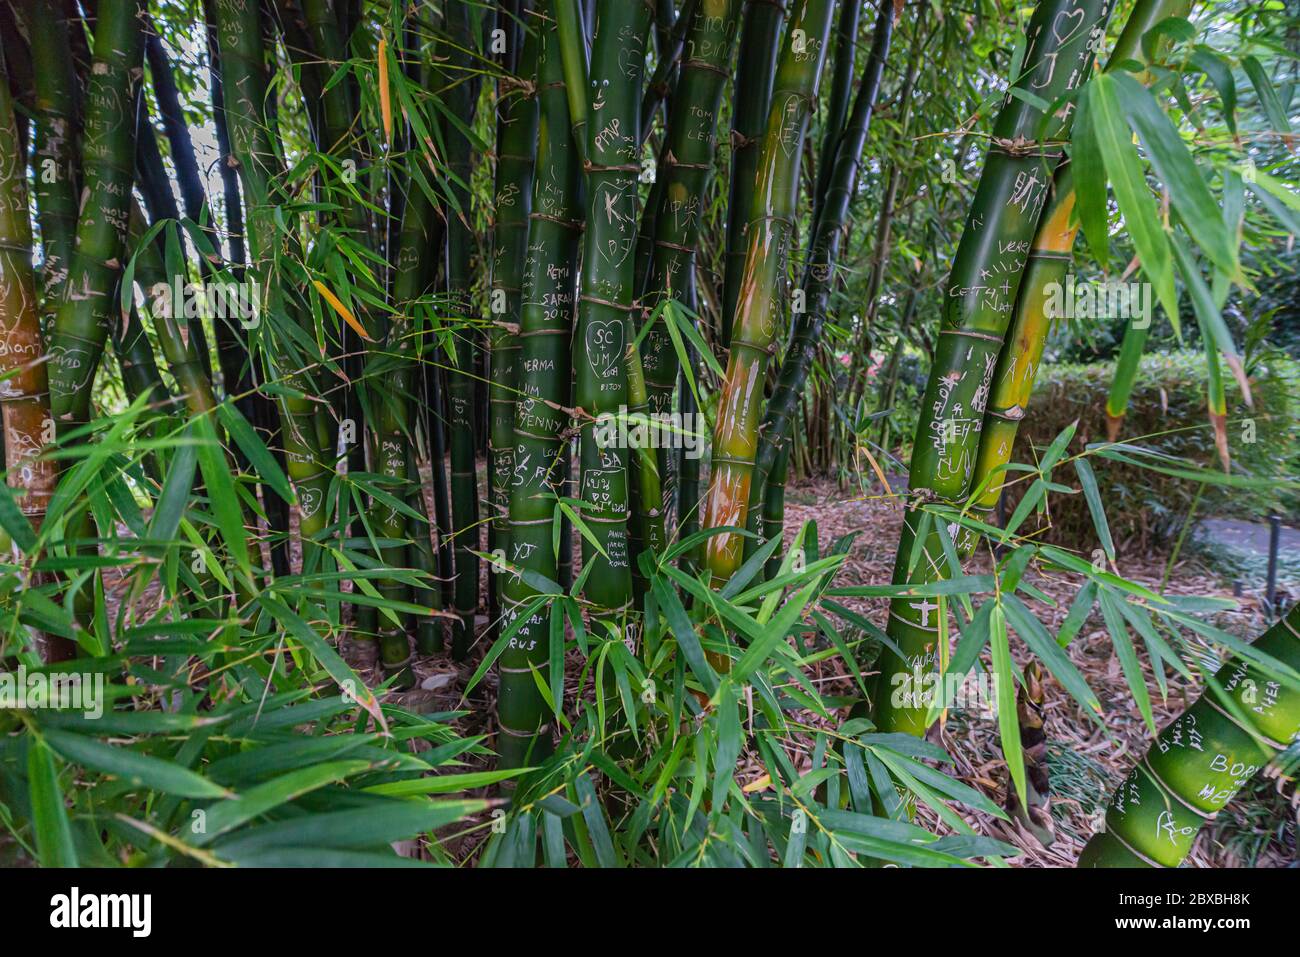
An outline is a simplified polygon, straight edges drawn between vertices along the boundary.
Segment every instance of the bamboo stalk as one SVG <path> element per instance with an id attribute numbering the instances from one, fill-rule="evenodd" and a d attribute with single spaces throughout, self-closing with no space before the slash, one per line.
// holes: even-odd
<path id="1" fill-rule="evenodd" d="M 733 90 L 745 92 L 734 99 L 731 138 L 731 167 L 729 184 L 720 339 L 721 347 L 727 347 L 739 297 L 747 250 L 746 230 L 757 176 L 761 141 L 768 119 L 778 48 L 786 13 L 786 5 L 778 0 L 747 0 L 742 27 Z"/>
<path id="2" fill-rule="evenodd" d="M 797 207 L 800 163 L 809 116 L 814 108 L 834 4 L 826 0 L 806 0 L 795 9 L 783 42 L 748 220 L 745 266 L 732 327 L 726 376 L 722 385 L 713 439 L 712 472 L 702 524 L 705 529 L 733 526 L 745 527 L 755 462 L 769 350 L 776 337 L 784 301 L 787 261 Z M 710 537 L 704 554 L 715 586 L 723 585 L 741 564 L 742 538 L 730 531 Z"/>
<path id="3" fill-rule="evenodd" d="M 449 187 L 455 202 L 447 211 L 446 244 L 446 285 L 450 315 L 467 323 L 455 332 L 455 368 L 448 370 L 448 393 L 450 417 L 450 484 L 455 563 L 454 600 L 458 620 L 452 628 L 452 656 L 463 661 L 474 633 L 475 617 L 479 606 L 480 496 L 476 463 L 476 342 L 479 330 L 468 324 L 472 313 L 470 262 L 475 241 L 470 215 L 470 143 L 463 133 L 443 117 L 442 133 L 447 155 L 446 163 L 453 180 Z M 442 72 L 443 96 L 450 113 L 469 123 L 475 103 L 470 90 L 470 50 L 472 42 L 468 8 L 455 3 L 446 10 L 447 52 Z"/>
<path id="4" fill-rule="evenodd" d="M 655 198 L 661 203 L 656 214 L 642 217 L 653 221 L 654 235 L 648 256 L 649 266 L 642 297 L 646 322 L 670 299 L 684 304 L 692 299 L 696 256 L 703 212 L 713 172 L 719 108 L 728 77 L 726 68 L 736 47 L 741 0 L 708 0 L 693 7 L 680 45 L 687 51 L 668 113 L 668 128 L 657 169 Z M 632 556 L 633 576 L 640 578 L 637 556 L 643 548 L 661 550 L 665 539 L 665 518 L 676 492 L 676 456 L 668 446 L 641 450 L 634 463 L 640 478 Z M 667 328 L 668 316 L 660 315 L 644 335 L 639 357 L 645 375 L 632 377 L 629 413 L 659 417 L 670 413 L 679 371 L 678 357 Z"/>
<path id="5" fill-rule="evenodd" d="M 567 471 L 566 449 L 570 426 L 571 352 L 575 279 L 581 224 L 582 179 L 569 118 L 567 93 L 554 16 L 555 2 L 539 4 L 541 44 L 537 71 L 541 118 L 537 130 L 537 160 L 530 216 L 520 317 L 520 392 L 513 423 L 514 450 L 509 505 L 510 565 L 553 582 L 560 580 L 555 500 Z M 529 616 L 501 655 L 498 716 L 501 733 L 496 744 L 501 768 L 521 767 L 542 760 L 550 751 L 550 713 L 533 677 L 533 669 L 549 685 L 549 609 L 544 607 Z M 536 578 L 530 581 L 514 570 L 502 580 L 503 627 L 516 620 L 539 593 Z"/>
<path id="6" fill-rule="evenodd" d="M 1093 836 L 1079 857 L 1079 867 L 1176 867 L 1184 860 L 1201 828 L 1257 773 L 1295 741 L 1300 732 L 1300 690 L 1293 681 L 1283 681 L 1237 654 L 1219 669 L 1200 698 L 1160 734 L 1153 746 L 1114 792 L 1105 817 L 1105 830 Z M 1295 606 L 1253 643 L 1252 650 L 1272 657 L 1285 668 L 1300 669 L 1300 606 Z"/>
<path id="7" fill-rule="evenodd" d="M 19 147 L 14 108 L 4 54 L 0 49 L 0 336 L 0 421 L 3 425 L 3 447 L 6 479 L 19 508 L 36 531 L 41 528 L 57 479 L 55 463 L 41 456 L 54 439 L 54 425 L 50 410 L 46 366 L 42 361 L 43 347 L 31 249 L 32 244 L 25 156 Z M 48 661 L 64 660 L 75 656 L 75 644 L 56 636 L 45 636 L 43 654 Z M 39 556 L 30 554 L 33 563 Z"/>
<path id="8" fill-rule="evenodd" d="M 907 511 L 893 577 L 895 584 L 911 584 L 945 576 L 941 533 L 931 530 L 916 563 L 912 563 L 913 543 L 925 501 L 959 502 L 969 489 L 998 359 L 1010 324 L 1029 253 L 1072 111 L 1060 110 L 1048 118 L 1032 101 L 1008 96 L 995 122 L 993 140 L 947 285 L 940 335 L 917 429 L 909 477 L 912 500 Z M 1034 94 L 1038 102 L 1053 103 L 1086 80 L 1092 64 L 1091 30 L 1103 28 L 1110 11 L 1109 0 L 1045 0 L 1036 7 L 1028 24 L 1025 66 L 1015 85 Z M 932 616 L 933 602 L 898 597 L 891 602 L 888 632 L 903 656 L 884 650 L 873 702 L 873 718 L 882 730 L 922 734 L 928 709 L 910 699 L 895 700 L 893 675 L 910 671 L 914 664 L 932 668 L 939 627 Z"/>
<path id="9" fill-rule="evenodd" d="M 272 139 L 273 128 L 263 110 L 268 98 L 263 58 L 261 17 L 258 5 L 237 0 L 215 0 L 216 27 L 223 73 L 224 114 L 232 146 L 232 158 L 238 165 L 247 212 L 248 242 L 254 278 L 263 285 L 263 328 L 268 314 L 276 319 L 294 309 L 283 287 L 275 261 L 280 251 L 273 205 L 278 194 L 277 181 L 283 175 Z M 309 545 L 327 528 L 330 511 L 326 501 L 329 483 L 327 445 L 317 428 L 315 404 L 310 397 L 318 394 L 309 371 L 298 368 L 281 369 L 283 358 L 267 351 L 268 379 L 289 386 L 278 395 L 281 431 L 288 474 L 298 500 L 304 567 L 313 567 L 319 556 Z"/>
<path id="10" fill-rule="evenodd" d="M 31 0 L 22 5 L 34 59 L 43 66 L 34 73 L 35 127 L 33 163 L 35 174 L 34 192 L 43 253 L 42 286 L 46 324 L 52 323 L 54 311 L 63 298 L 73 256 L 79 205 L 79 155 L 80 127 L 76 105 L 77 80 L 71 50 L 68 19 L 61 10 L 51 11 Z"/>
<path id="11" fill-rule="evenodd" d="M 60 431 L 77 427 L 89 420 L 93 381 L 116 310 L 113 297 L 123 266 L 131 189 L 134 177 L 136 111 L 143 58 L 142 10 L 138 0 L 100 0 L 96 25 L 93 60 L 86 101 L 82 169 L 84 194 L 65 296 L 58 305 L 49 342 L 51 409 Z"/>
<path id="12" fill-rule="evenodd" d="M 841 132 L 827 132 L 835 151 L 821 165 L 833 167 L 816 208 L 814 228 L 802 284 L 805 309 L 796 315 L 789 345 L 772 395 L 765 412 L 750 493 L 747 520 L 752 531 L 758 532 L 760 518 L 767 516 L 763 504 L 768 478 L 778 457 L 788 444 L 798 400 L 817 352 L 835 280 L 839 251 L 890 44 L 894 26 L 893 4 L 882 4 L 876 21 L 871 48 L 848 123 Z M 836 68 L 836 80 L 847 87 L 848 83 Z M 755 546 L 754 539 L 746 542 L 746 554 Z M 764 538 L 769 533 L 764 520 L 762 527 Z M 770 516 L 775 521 L 777 514 L 774 510 Z"/>
<path id="13" fill-rule="evenodd" d="M 510 548 L 509 506 L 514 444 L 515 408 L 519 388 L 520 318 L 538 131 L 537 74 L 537 35 L 530 30 L 518 54 L 518 73 L 499 80 L 497 139 L 497 161 L 491 257 L 492 280 L 490 297 L 492 320 L 489 336 L 489 401 L 490 421 L 488 473 L 490 477 L 491 551 L 508 556 Z M 490 623 L 498 622 L 499 574 L 489 575 L 490 595 L 493 599 L 489 613 Z"/>
<path id="14" fill-rule="evenodd" d="M 629 501 L 628 452 L 619 442 L 603 443 L 596 429 L 606 429 L 629 404 L 629 362 L 634 344 L 631 315 L 637 304 L 634 286 L 638 196 L 640 108 L 646 44 L 652 7 L 644 0 L 599 0 L 596 6 L 589 85 L 586 160 L 587 214 L 574 355 L 583 357 L 576 364 L 576 402 L 580 409 L 580 488 L 583 518 L 596 542 L 583 538 L 583 567 L 591 566 L 584 591 L 594 618 L 621 632 L 619 620 L 632 609 L 628 529 Z"/>
<path id="15" fill-rule="evenodd" d="M 1066 162 L 1058 169 L 1027 260 L 1024 277 L 1006 339 L 994 376 L 971 484 L 976 488 L 986 485 L 973 509 L 979 519 L 988 519 L 995 509 L 1005 484 L 993 477 L 1009 462 L 1020 422 L 1026 413 L 1051 324 L 1046 308 L 1052 287 L 1060 289 L 1073 258 L 1072 251 L 1080 224 L 1075 216 L 1075 193 L 1072 167 Z M 1190 7 L 1188 0 L 1139 0 L 1129 17 L 1106 66 L 1134 61 L 1146 62 L 1141 40 L 1153 26 L 1171 16 L 1184 16 Z M 963 535 L 958 543 L 959 555 L 968 556 L 975 545 L 974 539 Z"/>

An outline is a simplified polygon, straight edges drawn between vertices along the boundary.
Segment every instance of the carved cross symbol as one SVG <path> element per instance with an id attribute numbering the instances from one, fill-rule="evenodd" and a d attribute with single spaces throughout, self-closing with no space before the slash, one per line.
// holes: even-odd
<path id="1" fill-rule="evenodd" d="M 921 612 L 922 616 L 921 626 L 926 628 L 929 624 L 930 612 L 939 608 L 938 604 L 930 602 L 928 598 L 924 598 L 918 603 L 911 603 L 910 607 Z"/>

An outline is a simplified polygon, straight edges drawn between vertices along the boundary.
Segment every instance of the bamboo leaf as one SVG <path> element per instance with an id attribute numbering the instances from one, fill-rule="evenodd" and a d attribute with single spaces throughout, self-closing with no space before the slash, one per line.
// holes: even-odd
<path id="1" fill-rule="evenodd" d="M 40 737 L 32 736 L 28 743 L 27 766 L 28 791 L 31 804 L 36 848 L 42 867 L 78 867 L 78 860 L 67 812 L 51 750 Z"/>
<path id="2" fill-rule="evenodd" d="M 198 798 L 224 797 L 230 794 L 226 789 L 187 769 L 170 762 L 136 752 L 127 747 L 108 745 L 88 736 L 46 729 L 43 734 L 49 745 L 67 761 L 115 776 L 134 786 L 149 788 L 181 797 Z"/>
<path id="3" fill-rule="evenodd" d="M 1236 236 L 1225 228 L 1218 205 L 1211 194 L 1186 144 L 1165 113 L 1160 109 L 1150 91 L 1134 78 L 1119 73 L 1114 78 L 1119 101 L 1132 126 L 1144 144 L 1153 167 L 1169 192 L 1171 201 L 1197 244 L 1221 270 L 1235 281 L 1242 281 L 1236 246 Z"/>
<path id="4" fill-rule="evenodd" d="M 1115 76 L 1103 73 L 1084 86 L 1083 96 L 1089 104 L 1088 115 L 1092 122 L 1099 152 L 1113 187 L 1117 203 L 1128 227 L 1144 272 L 1155 287 L 1158 299 L 1168 315 L 1176 317 L 1178 310 L 1167 237 L 1160 225 L 1154 201 L 1146 184 L 1117 93 Z M 1080 183 L 1078 189 L 1081 194 L 1085 184 Z"/>
<path id="5" fill-rule="evenodd" d="M 1098 539 L 1107 557 L 1113 562 L 1116 555 L 1114 545 L 1095 476 L 1089 463 L 1082 456 L 1074 459 L 1074 465 L 1098 535 Z"/>
<path id="6" fill-rule="evenodd" d="M 1018 717 L 1016 709 L 1016 684 L 1009 646 L 1004 609 L 1001 602 L 993 602 L 989 619 L 990 645 L 993 668 L 997 681 L 997 710 L 1000 738 L 1009 772 L 1022 806 L 1027 806 L 1024 759 Z"/>

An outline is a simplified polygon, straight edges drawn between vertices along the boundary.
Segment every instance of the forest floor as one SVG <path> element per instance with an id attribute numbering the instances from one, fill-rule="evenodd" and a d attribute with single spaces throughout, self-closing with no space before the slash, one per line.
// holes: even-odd
<path id="1" fill-rule="evenodd" d="M 1105 707 L 1102 729 L 1088 720 L 1081 707 L 1054 679 L 1046 678 L 1044 718 L 1057 840 L 1047 849 L 1022 827 L 970 811 L 963 814 L 981 833 L 998 836 L 1021 848 L 1024 856 L 1011 862 L 1023 866 L 1071 866 L 1101 820 L 1110 793 L 1147 750 L 1152 740 L 1125 681 L 1100 614 L 1095 610 L 1067 651 Z M 903 513 L 897 496 L 851 497 L 830 481 L 811 481 L 787 491 L 786 526 L 789 534 L 803 521 L 816 520 L 823 543 L 855 531 L 860 533 L 837 584 L 889 582 Z M 1279 794 L 1277 781 L 1259 778 L 1230 803 L 1197 841 L 1189 866 L 1284 866 L 1296 860 L 1296 829 L 1300 811 L 1293 787 Z M 957 776 L 1003 806 L 1009 781 L 994 719 L 971 713 L 952 712 L 945 726 L 932 728 L 932 735 L 954 758 Z M 1166 592 L 1233 598 L 1233 583 L 1216 572 L 1218 565 L 1201 545 L 1173 562 Z M 1244 581 L 1238 609 L 1220 614 L 1214 624 L 1249 641 L 1263 631 L 1263 577 Z M 1032 583 L 1056 600 L 1058 607 L 1034 606 L 1049 631 L 1056 632 L 1079 586 L 1077 578 L 1030 573 Z M 1120 573 L 1158 592 L 1169 554 L 1119 555 Z M 1161 728 L 1197 698 L 1199 691 L 1175 675 L 1170 677 L 1168 698 L 1152 693 L 1152 709 Z M 883 624 L 887 600 L 864 600 L 861 604 L 878 624 Z M 974 559 L 972 572 L 987 571 L 992 561 L 986 552 Z M 1149 687 L 1155 688 L 1145 650 L 1140 652 Z M 922 807 L 919 815 L 933 826 L 936 818 Z M 1013 641 L 1017 660 L 1024 664 L 1023 647 Z M 1283 575 L 1281 584 L 1295 589 L 1297 583 Z"/>
<path id="2" fill-rule="evenodd" d="M 1022 850 L 1012 866 L 1072 866 L 1090 835 L 1100 826 L 1109 795 L 1150 746 L 1151 737 L 1130 694 L 1100 615 L 1094 611 L 1067 651 L 1106 709 L 1101 727 L 1089 720 L 1077 703 L 1052 677 L 1045 677 L 1044 716 L 1056 841 L 1047 848 L 1020 825 L 961 807 L 960 812 L 978 832 L 1005 840 Z M 903 515 L 897 482 L 889 494 L 862 496 L 825 479 L 791 484 L 786 497 L 786 538 L 804 522 L 815 519 L 823 552 L 841 535 L 859 533 L 834 583 L 841 585 L 888 583 Z M 1296 831 L 1300 808 L 1294 786 L 1260 776 L 1226 807 L 1196 842 L 1189 867 L 1285 866 L 1296 860 Z M 1169 568 L 1169 554 L 1121 554 L 1117 564 L 1122 575 L 1159 592 L 1167 569 L 1166 593 L 1234 597 L 1234 583 L 1241 588 L 1237 609 L 1216 614 L 1214 625 L 1249 640 L 1261 633 L 1265 623 L 1262 575 L 1236 564 L 1227 573 L 1204 543 L 1186 549 Z M 418 688 L 395 697 L 404 705 L 425 711 L 459 708 L 469 711 L 458 724 L 463 734 L 492 734 L 497 680 L 490 671 L 465 699 L 461 690 L 488 650 L 489 642 L 480 634 L 467 661 L 455 666 L 444 656 L 415 660 Z M 953 708 L 929 735 L 955 759 L 947 770 L 1004 806 L 1008 782 L 995 717 Z M 1075 576 L 1048 576 L 1030 569 L 1030 582 L 1057 601 L 1054 609 L 1037 602 L 1035 609 L 1050 632 L 1056 632 L 1080 584 Z M 1198 697 L 1199 689 L 1172 674 L 1167 698 L 1152 690 L 1152 706 L 1158 727 L 1163 727 Z M 811 678 L 826 695 L 856 696 L 857 687 L 838 656 L 819 662 Z M 882 599 L 844 600 L 882 626 L 888 601 Z M 745 754 L 737 775 L 742 784 L 758 782 L 765 774 L 756 754 Z M 578 694 L 582 660 L 575 651 L 566 666 L 566 701 Z M 487 835 L 481 827 L 455 843 L 454 857 L 471 857 Z M 1282 586 L 1300 592 L 1300 555 L 1283 567 Z M 923 805 L 917 810 L 918 822 L 941 832 L 947 828 Z M 987 553 L 973 560 L 972 572 L 987 571 L 991 560 Z M 1149 688 L 1156 688 L 1145 651 L 1138 645 Z M 1017 660 L 1024 664 L 1024 648 L 1012 641 Z"/>

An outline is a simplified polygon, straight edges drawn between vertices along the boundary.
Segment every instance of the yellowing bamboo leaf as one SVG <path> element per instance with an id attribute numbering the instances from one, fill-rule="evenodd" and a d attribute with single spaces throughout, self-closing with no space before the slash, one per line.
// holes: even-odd
<path id="1" fill-rule="evenodd" d="M 314 285 L 320 294 L 336 313 L 366 341 L 375 341 L 347 307 L 319 280 L 313 280 Z"/>
<path id="2" fill-rule="evenodd" d="M 387 45 L 386 36 L 379 39 L 377 55 L 379 96 L 386 145 L 392 145 L 392 112 L 389 89 L 388 78 Z"/>

